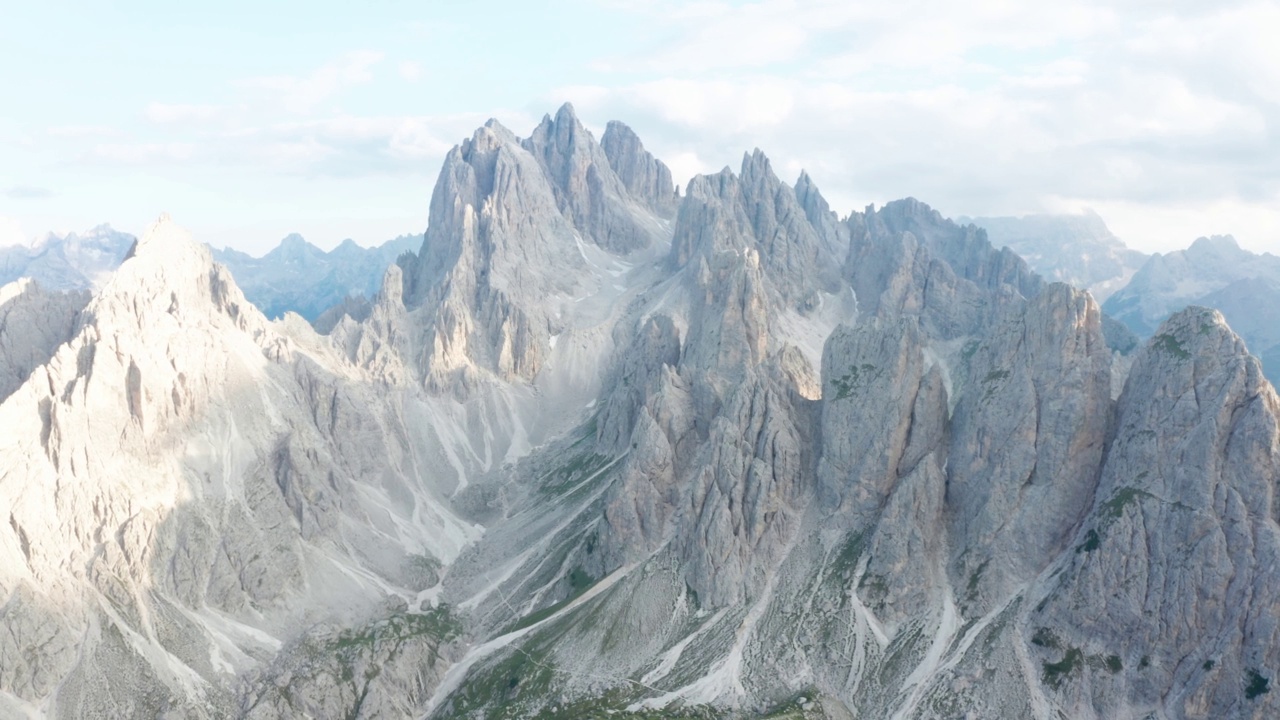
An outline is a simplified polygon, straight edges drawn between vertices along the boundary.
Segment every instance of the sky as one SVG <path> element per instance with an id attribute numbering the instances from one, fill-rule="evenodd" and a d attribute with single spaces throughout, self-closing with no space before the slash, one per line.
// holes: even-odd
<path id="1" fill-rule="evenodd" d="M 1145 0 L 1099 2 L 974 0 L 675 2 L 664 0 L 571 0 L 564 2 L 243 2 L 208 3 L 4 0 L 0 57 L 0 245 L 107 223 L 135 234 L 164 211 L 207 243 L 262 253 L 293 231 L 328 249 L 347 237 L 367 246 L 425 228 L 432 187 L 445 153 L 491 116 L 523 136 L 567 100 L 597 137 L 611 118 L 629 123 L 682 184 L 696 173 L 739 167 L 743 152 L 759 147 L 789 183 L 806 168 L 839 214 L 908 195 L 952 217 L 1096 210 L 1128 245 L 1146 251 L 1179 250 L 1201 235 L 1232 233 L 1246 249 L 1280 252 L 1280 2 Z"/>

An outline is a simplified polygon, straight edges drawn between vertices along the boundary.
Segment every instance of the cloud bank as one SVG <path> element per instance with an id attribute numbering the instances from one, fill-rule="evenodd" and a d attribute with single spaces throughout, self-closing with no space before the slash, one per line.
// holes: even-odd
<path id="1" fill-rule="evenodd" d="M 153 179 L 147 187 L 197 186 L 201 197 L 228 197 L 237 185 L 269 185 L 285 206 L 303 209 L 319 187 L 350 202 L 350 224 L 333 226 L 345 236 L 392 195 L 415 199 L 400 215 L 424 218 L 432 181 L 445 152 L 491 115 L 523 134 L 566 99 L 598 133 L 611 118 L 627 121 L 682 182 L 694 174 L 737 165 L 743 153 L 759 146 L 789 180 L 806 168 L 841 213 L 911 194 L 954 216 L 1097 210 L 1129 244 L 1147 250 L 1183 248 L 1198 235 L 1231 232 L 1250 248 L 1280 252 L 1280 54 L 1274 51 L 1280 16 L 1276 2 L 1092 2 L 1020 3 L 992 0 L 961 4 L 930 0 L 897 3 L 761 0 L 749 3 L 594 0 L 595 25 L 539 27 L 525 17 L 504 30 L 526 40 L 498 42 L 502 13 L 489 25 L 421 20 L 381 29 L 388 38 L 403 30 L 408 46 L 336 48 L 310 67 L 228 76 L 219 87 L 160 92 L 134 108 L 134 125 L 70 118 L 27 135 L 70 173 L 77 165 Z M 75 203 L 76 195 L 52 181 L 18 175 L 5 196 L 16 202 L 54 202 L 30 190 L 56 186 L 58 202 Z M 597 33 L 608 42 L 587 43 Z"/>

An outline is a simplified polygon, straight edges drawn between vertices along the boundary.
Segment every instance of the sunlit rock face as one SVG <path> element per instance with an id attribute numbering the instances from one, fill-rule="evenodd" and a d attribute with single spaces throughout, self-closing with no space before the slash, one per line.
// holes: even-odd
<path id="1" fill-rule="evenodd" d="M 682 190 L 625 124 L 609 123 L 599 142 L 566 105 L 523 139 L 492 120 L 448 154 L 437 182 L 423 244 L 384 269 L 376 294 L 335 304 L 312 325 L 296 314 L 269 321 L 207 250 L 165 217 L 154 225 L 95 293 L 63 294 L 26 281 L 0 289 L 0 565 L 0 715 L 64 717 L 593 717 L 631 712 L 672 717 L 1270 717 L 1277 714 L 1275 609 L 1280 549 L 1274 488 L 1280 477 L 1280 400 L 1220 313 L 1196 307 L 1172 315 L 1143 345 L 1125 344 L 1089 293 L 1040 278 L 1019 256 L 911 198 L 838 218 L 807 173 L 789 187 L 756 150 L 737 169 L 693 178 Z"/>

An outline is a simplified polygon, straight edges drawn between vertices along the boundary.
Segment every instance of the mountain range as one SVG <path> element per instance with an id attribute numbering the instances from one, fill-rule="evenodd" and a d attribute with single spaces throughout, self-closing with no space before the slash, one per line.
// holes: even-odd
<path id="1" fill-rule="evenodd" d="M 597 142 L 567 104 L 522 138 L 492 119 L 447 154 L 419 251 L 397 255 L 372 299 L 328 313 L 321 332 L 295 314 L 269 321 L 207 248 L 162 216 L 95 293 L 52 293 L 27 280 L 0 290 L 0 437 L 0 628 L 0 713 L 18 717 L 471 718 L 713 717 L 832 718 L 1276 717 L 1280 702 L 1270 686 L 1280 665 L 1280 509 L 1280 399 L 1222 313 L 1201 306 L 1177 310 L 1140 344 L 1085 291 L 1040 277 L 1016 252 L 910 198 L 838 217 L 807 173 L 788 185 L 758 149 L 736 168 L 693 178 L 683 190 L 626 125 L 612 121 Z"/>
<path id="2" fill-rule="evenodd" d="M 213 251 L 214 260 L 226 266 L 249 300 L 269 318 L 279 318 L 286 312 L 296 312 L 311 322 L 317 320 L 323 312 L 351 297 L 370 298 L 377 294 L 385 270 L 400 254 L 420 249 L 422 236 L 403 235 L 375 247 L 364 248 L 348 238 L 327 253 L 296 234 L 290 234 L 276 247 L 260 258 L 229 248 Z"/>
<path id="3" fill-rule="evenodd" d="M 1020 217 L 995 217 L 959 218 L 958 222 L 971 222 L 986 230 L 993 245 L 1009 247 L 1026 260 L 1032 269 L 1048 279 L 1064 282 L 1090 291 L 1098 302 L 1103 303 L 1115 292 L 1126 285 L 1148 256 L 1127 246 L 1111 232 L 1097 212 L 1087 211 L 1077 215 L 1032 215 Z"/>
<path id="4" fill-rule="evenodd" d="M 117 231 L 104 223 L 82 234 L 70 233 L 62 235 L 50 233 L 42 240 L 29 246 L 0 247 L 0 286 L 23 278 L 30 278 L 49 290 L 87 290 L 100 286 L 119 265 L 136 239 L 133 235 Z"/>
<path id="5" fill-rule="evenodd" d="M 1245 339 L 1252 352 L 1261 358 L 1265 370 L 1274 383 L 1280 380 L 1280 257 L 1269 253 L 1258 254 L 1242 249 L 1230 235 L 1199 238 L 1185 250 L 1153 255 L 1140 267 L 1125 287 L 1107 299 L 1104 308 L 1142 337 L 1151 336 L 1163 320 L 1187 305 L 1201 305 L 1219 309 L 1234 329 Z"/>
<path id="6" fill-rule="evenodd" d="M 348 301 L 354 303 L 375 296 L 385 270 L 401 254 L 419 249 L 422 235 L 405 235 L 368 249 L 348 239 L 327 252 L 292 233 L 261 258 L 230 248 L 212 249 L 214 260 L 227 267 L 249 300 L 269 318 L 278 318 L 287 312 L 297 312 L 309 321 L 317 321 L 324 311 Z M 27 277 L 48 290 L 91 290 L 99 288 L 122 261 L 137 238 L 103 224 L 85 233 L 50 234 L 33 246 L 0 247 L 0 285 Z"/>

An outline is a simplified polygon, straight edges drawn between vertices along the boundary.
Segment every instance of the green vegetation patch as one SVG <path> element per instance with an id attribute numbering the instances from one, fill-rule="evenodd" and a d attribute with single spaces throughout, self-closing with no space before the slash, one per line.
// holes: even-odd
<path id="1" fill-rule="evenodd" d="M 983 640 L 982 653 L 984 660 L 989 659 L 1002 645 L 1003 636 L 1011 621 L 1016 615 L 1017 611 L 1021 604 L 1022 600 L 1015 600 L 983 631 L 982 640 Z"/>
<path id="2" fill-rule="evenodd" d="M 831 575 L 837 575 L 846 580 L 851 578 L 856 569 L 859 560 L 864 550 L 864 533 L 856 533 L 848 536 L 832 563 L 832 570 Z"/>
<path id="3" fill-rule="evenodd" d="M 1060 642 L 1056 635 L 1048 627 L 1038 627 L 1031 640 L 1032 644 L 1042 647 L 1053 649 L 1057 649 L 1061 647 Z"/>
<path id="4" fill-rule="evenodd" d="M 888 687 L 893 685 L 909 674 L 923 654 L 918 647 L 924 639 L 923 628 L 916 623 L 908 630 L 899 633 L 886 649 L 879 673 L 879 679 L 882 686 Z"/>
<path id="5" fill-rule="evenodd" d="M 1010 377 L 1010 372 L 1002 369 L 990 371 L 984 378 L 982 382 L 985 384 L 989 384 L 1001 381 Z"/>
<path id="6" fill-rule="evenodd" d="M 1097 550 L 1100 546 L 1100 537 L 1095 529 L 1091 529 L 1086 533 L 1084 542 L 1077 546 L 1075 550 L 1077 554 L 1083 552 L 1087 553 Z"/>
<path id="7" fill-rule="evenodd" d="M 760 715 L 761 720 L 803 720 L 806 716 L 804 705 L 816 706 L 820 693 L 816 687 L 811 686 L 793 693 L 784 700 L 771 706 Z"/>
<path id="8" fill-rule="evenodd" d="M 568 492 L 584 481 L 605 468 L 614 459 L 608 456 L 590 452 L 584 452 L 573 457 L 566 464 L 546 475 L 543 483 L 539 488 L 539 492 L 547 495 L 556 496 Z"/>
<path id="9" fill-rule="evenodd" d="M 859 580 L 858 585 L 859 593 L 864 595 L 875 607 L 883 606 L 884 600 L 888 595 L 888 578 L 876 573 L 867 573 Z"/>
<path id="10" fill-rule="evenodd" d="M 1168 333 L 1164 333 L 1152 339 L 1152 347 L 1157 350 L 1164 352 L 1177 358 L 1184 360 L 1191 357 L 1190 353 L 1186 351 L 1176 337 Z"/>
<path id="11" fill-rule="evenodd" d="M 1257 669 L 1250 669 L 1247 674 L 1246 698 L 1251 700 L 1259 696 L 1269 692 L 1269 679 L 1261 675 Z"/>
<path id="12" fill-rule="evenodd" d="M 668 718 L 675 720 L 711 720 L 722 717 L 722 713 L 707 705 L 673 705 L 657 710 L 645 710 L 629 711 L 625 708 L 636 699 L 634 693 L 621 689 L 614 689 L 596 697 L 584 698 L 564 703 L 553 703 L 541 709 L 537 714 L 532 716 L 536 720 L 597 720 L 601 718 L 618 718 L 628 720 L 662 720 Z"/>
<path id="13" fill-rule="evenodd" d="M 522 647 L 515 647 L 505 658 L 490 666 L 469 675 L 458 691 L 451 696 L 451 716 L 462 717 L 475 715 L 477 711 L 482 711 L 482 716 L 489 718 L 526 718 L 533 715 L 533 709 L 544 705 L 553 688 L 556 672 L 555 666 L 551 663 L 547 649 L 529 643 Z"/>
<path id="14" fill-rule="evenodd" d="M 526 615 L 504 630 L 499 634 L 504 634 L 529 627 L 550 617 L 565 607 L 580 596 L 599 580 L 592 577 L 580 566 L 576 566 L 569 572 L 568 577 L 570 592 L 568 596 L 559 602 Z"/>
<path id="15" fill-rule="evenodd" d="M 1138 499 L 1152 497 L 1149 493 L 1132 487 L 1122 487 L 1115 492 L 1110 500 L 1104 503 L 1100 509 L 1100 514 L 1105 521 L 1110 522 L 1122 517 L 1127 507 L 1135 503 Z"/>
<path id="16" fill-rule="evenodd" d="M 334 638 L 325 643 L 325 650 L 341 654 L 352 650 L 371 649 L 379 644 L 390 643 L 397 645 L 409 639 L 426 636 L 444 643 L 459 636 L 462 630 L 462 623 L 447 606 L 443 604 L 424 613 L 403 613 L 357 628 L 344 630 Z"/>
<path id="17" fill-rule="evenodd" d="M 583 427 L 581 436 L 575 441 L 571 447 L 577 447 L 596 437 L 598 430 L 598 415 L 593 415 Z"/>
<path id="18" fill-rule="evenodd" d="M 1007 370 L 999 369 L 990 371 L 983 379 L 982 383 L 984 387 L 983 402 L 989 400 L 994 397 L 999 383 L 1009 378 L 1012 374 Z"/>
<path id="19" fill-rule="evenodd" d="M 978 589 L 981 581 L 982 576 L 989 564 L 990 560 L 984 560 L 970 575 L 967 582 L 966 595 L 967 599 L 972 599 L 976 598 Z"/>
<path id="20" fill-rule="evenodd" d="M 850 397 L 853 392 L 864 379 L 868 380 L 879 376 L 880 372 L 876 366 L 865 363 L 859 366 L 851 366 L 847 374 L 832 381 L 832 386 L 836 390 L 835 401 Z"/>
<path id="21" fill-rule="evenodd" d="M 1061 661 L 1055 663 L 1043 662 L 1043 679 L 1046 684 L 1055 689 L 1059 689 L 1064 679 L 1077 671 L 1084 661 L 1083 653 L 1077 648 L 1069 648 Z"/>

